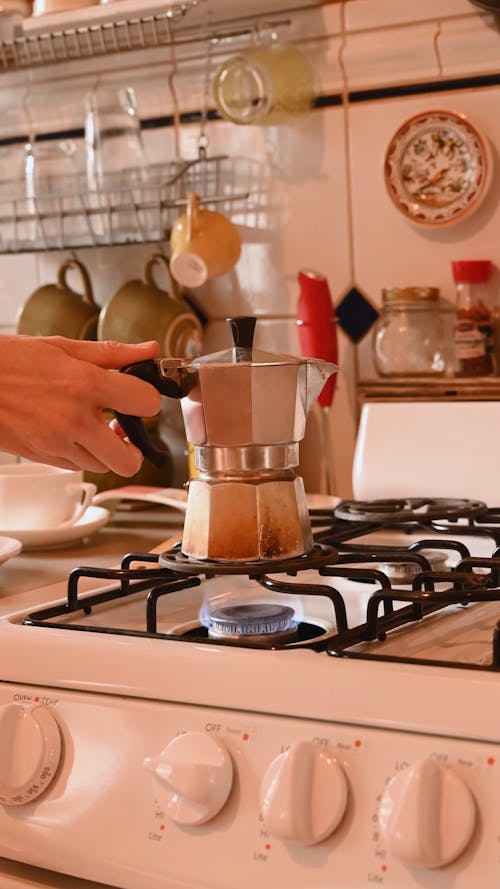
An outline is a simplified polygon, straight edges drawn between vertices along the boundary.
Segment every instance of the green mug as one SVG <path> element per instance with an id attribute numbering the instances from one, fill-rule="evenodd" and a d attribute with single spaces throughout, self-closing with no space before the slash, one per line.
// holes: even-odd
<path id="1" fill-rule="evenodd" d="M 162 357 L 179 357 L 189 359 L 194 358 L 201 354 L 202 344 L 202 328 L 199 319 L 186 302 L 179 295 L 176 282 L 172 278 L 167 258 L 159 253 L 153 255 L 146 264 L 144 272 L 144 280 L 134 279 L 123 284 L 108 301 L 101 311 L 98 324 L 98 339 L 134 343 L 152 340 L 157 340 L 160 344 L 160 353 Z M 155 268 L 163 266 L 167 272 L 170 292 L 159 287 L 154 279 Z"/>
<path id="2" fill-rule="evenodd" d="M 34 291 L 20 311 L 17 321 L 17 334 L 37 336 L 63 336 L 71 339 L 84 340 L 95 340 L 97 335 L 97 324 L 99 313 L 99 307 L 94 301 L 92 287 L 88 273 L 84 265 L 77 260 L 72 258 L 64 262 L 58 270 L 57 282 L 41 286 Z M 83 287 L 83 293 L 75 291 L 67 284 L 66 277 L 69 270 L 77 270 L 81 276 Z"/>

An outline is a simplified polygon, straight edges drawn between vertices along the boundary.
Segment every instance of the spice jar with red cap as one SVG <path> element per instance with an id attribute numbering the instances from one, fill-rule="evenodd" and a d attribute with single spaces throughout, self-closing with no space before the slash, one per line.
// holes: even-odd
<path id="1" fill-rule="evenodd" d="M 452 262 L 453 275 L 457 290 L 456 319 L 454 338 L 457 375 L 471 377 L 490 375 L 495 373 L 494 353 L 494 342 L 493 301 L 488 285 L 491 273 L 491 262 L 487 260 L 465 260 Z"/>

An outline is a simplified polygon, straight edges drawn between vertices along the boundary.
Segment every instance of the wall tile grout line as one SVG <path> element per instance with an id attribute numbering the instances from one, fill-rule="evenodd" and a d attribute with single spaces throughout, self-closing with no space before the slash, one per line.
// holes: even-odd
<path id="1" fill-rule="evenodd" d="M 481 14 L 480 10 L 469 13 L 447 14 L 438 18 L 433 16 L 406 21 L 387 22 L 379 25 L 371 25 L 367 27 L 346 28 L 346 36 L 349 38 L 354 36 L 370 34 L 376 34 L 377 32 L 386 33 L 390 31 L 407 30 L 419 26 L 435 24 L 439 21 L 454 22 L 473 20 L 478 18 L 487 19 L 488 13 Z"/>
<path id="2" fill-rule="evenodd" d="M 368 102 L 391 98 L 399 98 L 407 96 L 415 96 L 447 91 L 458 91 L 466 89 L 476 89 L 500 85 L 500 71 L 497 73 L 471 76 L 431 81 L 423 81 L 414 83 L 400 84 L 393 86 L 362 89 L 351 91 L 348 95 L 348 101 L 352 103 Z"/>
<path id="3" fill-rule="evenodd" d="M 439 78 L 443 77 L 443 66 L 440 49 L 439 45 L 442 32 L 442 22 L 438 20 L 436 31 L 433 40 L 433 44 L 437 62 L 438 68 Z"/>

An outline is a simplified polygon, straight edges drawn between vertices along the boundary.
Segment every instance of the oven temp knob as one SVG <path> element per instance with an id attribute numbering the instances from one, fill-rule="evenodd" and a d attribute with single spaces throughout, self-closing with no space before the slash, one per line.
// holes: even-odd
<path id="1" fill-rule="evenodd" d="M 347 804 L 348 789 L 345 774 L 333 756 L 310 742 L 305 741 L 295 743 L 271 763 L 264 776 L 261 789 L 261 813 L 266 827 L 272 835 L 284 841 L 301 845 L 312 845 L 320 842 L 334 832 L 344 815 Z"/>
<path id="2" fill-rule="evenodd" d="M 418 762 L 392 779 L 387 786 L 380 805 L 379 818 L 388 851 L 407 864 L 418 867 L 439 868 L 455 860 L 464 850 L 473 836 L 476 822 L 476 807 L 474 798 L 468 787 L 452 769 L 442 765 L 432 756 Z"/>
<path id="3" fill-rule="evenodd" d="M 0 707 L 0 803 L 10 806 L 17 806 L 29 803 L 41 795 L 52 781 L 61 757 L 61 738 L 58 724 L 49 709 L 43 705 L 28 707 L 17 704 L 11 704 Z"/>
<path id="4" fill-rule="evenodd" d="M 207 822 L 217 815 L 226 803 L 233 783 L 233 767 L 231 758 L 225 746 L 214 737 L 202 732 L 187 732 L 178 736 L 169 743 L 157 758 L 146 758 L 143 763 L 167 793 L 166 814 L 173 821 L 183 825 L 198 825 Z"/>

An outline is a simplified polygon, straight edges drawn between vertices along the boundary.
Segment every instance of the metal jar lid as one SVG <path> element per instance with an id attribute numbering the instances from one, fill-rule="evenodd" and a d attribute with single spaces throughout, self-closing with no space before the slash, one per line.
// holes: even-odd
<path id="1" fill-rule="evenodd" d="M 433 287 L 407 287 L 403 288 L 395 287 L 393 288 L 384 288 L 382 291 L 382 299 L 385 304 L 392 304 L 404 302 L 412 302 L 416 303 L 429 302 L 437 302 L 440 297 L 440 293 L 439 288 Z"/>

